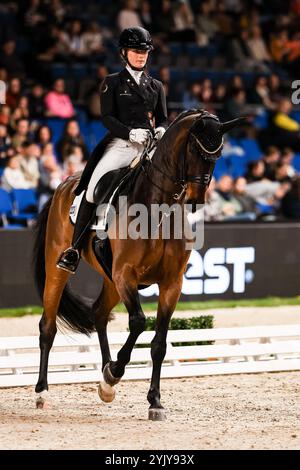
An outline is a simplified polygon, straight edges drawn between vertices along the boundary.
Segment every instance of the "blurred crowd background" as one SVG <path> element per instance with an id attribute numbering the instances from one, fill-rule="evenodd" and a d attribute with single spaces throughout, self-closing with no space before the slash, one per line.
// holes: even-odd
<path id="1" fill-rule="evenodd" d="M 122 67 L 117 46 L 119 31 L 132 26 L 143 26 L 151 32 L 155 47 L 149 62 L 148 73 L 164 82 L 170 123 L 183 109 L 204 108 L 225 120 L 248 115 L 245 125 L 232 131 L 226 139 L 222 158 L 217 162 L 214 178 L 207 193 L 205 217 L 208 222 L 300 219 L 300 106 L 292 103 L 292 82 L 300 78 L 300 0 L 208 0 L 154 1 L 53 0 L 1 1 L 0 5 L 0 80 L 7 83 L 6 103 L 0 106 L 0 223 L 7 228 L 28 225 L 59 184 L 75 172 L 82 170 L 92 150 L 106 132 L 100 121 L 99 86 L 107 74 L 119 71 Z"/>

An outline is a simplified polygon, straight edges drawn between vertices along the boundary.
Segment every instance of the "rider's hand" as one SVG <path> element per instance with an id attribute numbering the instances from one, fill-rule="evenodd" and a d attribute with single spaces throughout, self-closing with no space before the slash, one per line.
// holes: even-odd
<path id="1" fill-rule="evenodd" d="M 138 128 L 136 129 L 132 129 L 129 134 L 129 138 L 130 142 L 134 143 L 143 144 L 145 143 L 149 136 L 149 131 L 146 129 Z"/>
<path id="2" fill-rule="evenodd" d="M 155 138 L 158 140 L 160 140 L 164 134 L 166 130 L 165 129 L 165 128 L 161 126 L 162 127 L 157 127 L 154 132 Z"/>

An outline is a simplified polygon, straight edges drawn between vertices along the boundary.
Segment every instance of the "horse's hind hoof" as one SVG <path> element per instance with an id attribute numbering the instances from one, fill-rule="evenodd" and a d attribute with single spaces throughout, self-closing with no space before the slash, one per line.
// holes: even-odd
<path id="1" fill-rule="evenodd" d="M 154 421 L 165 421 L 166 419 L 166 414 L 164 409 L 162 408 L 150 408 L 149 411 L 148 415 L 148 419 Z"/>
<path id="2" fill-rule="evenodd" d="M 48 392 L 49 391 L 45 390 L 42 392 L 37 394 L 36 403 L 36 408 L 38 409 L 42 409 L 47 408 L 48 404 Z"/>
<path id="3" fill-rule="evenodd" d="M 100 381 L 98 388 L 98 393 L 101 400 L 106 403 L 109 403 L 113 401 L 115 397 L 115 389 L 104 381 Z"/>
<path id="4" fill-rule="evenodd" d="M 102 374 L 103 372 L 103 376 L 104 380 L 108 385 L 113 386 L 117 384 L 121 379 L 121 377 L 117 378 L 112 375 L 110 368 L 110 363 L 107 363 L 104 368 Z"/>

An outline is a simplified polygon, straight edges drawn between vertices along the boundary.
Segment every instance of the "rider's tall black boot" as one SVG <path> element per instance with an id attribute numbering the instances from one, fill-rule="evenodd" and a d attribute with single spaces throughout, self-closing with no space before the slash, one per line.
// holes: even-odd
<path id="1" fill-rule="evenodd" d="M 83 245 L 84 240 L 84 236 L 89 227 L 91 220 L 93 216 L 96 205 L 87 201 L 84 195 L 80 206 L 74 230 L 72 242 L 72 246 L 66 249 L 60 256 L 57 262 L 57 267 L 66 271 L 72 274 L 74 274 L 78 266 L 80 259 L 81 253 L 81 249 Z"/>

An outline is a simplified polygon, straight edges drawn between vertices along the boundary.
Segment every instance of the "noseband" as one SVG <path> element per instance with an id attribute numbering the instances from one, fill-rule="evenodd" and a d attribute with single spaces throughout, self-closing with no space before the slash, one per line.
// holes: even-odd
<path id="1" fill-rule="evenodd" d="M 146 147 L 144 155 L 142 157 L 142 167 L 146 174 L 149 180 L 150 179 L 144 164 L 146 161 L 150 162 L 153 167 L 176 185 L 181 187 L 181 192 L 173 194 L 173 199 L 179 201 L 186 191 L 188 183 L 198 184 L 201 187 L 207 187 L 210 183 L 212 176 L 212 172 L 206 173 L 206 172 L 200 175 L 188 175 L 186 169 L 186 156 L 188 144 L 193 154 L 197 154 L 206 162 L 215 164 L 216 160 L 220 157 L 223 144 L 223 137 L 221 137 L 221 141 L 216 147 L 213 146 L 216 144 L 215 139 L 208 139 L 209 145 L 210 147 L 214 147 L 213 149 L 207 149 L 201 139 L 201 132 L 203 132 L 204 125 L 203 120 L 204 118 L 213 119 L 218 122 L 220 121 L 217 117 L 203 110 L 197 112 L 200 112 L 201 116 L 196 118 L 189 131 L 189 134 L 185 146 L 184 151 L 182 150 L 179 157 L 179 178 L 174 178 L 164 172 L 150 159 L 149 155 L 154 146 L 152 141 L 149 146 Z M 152 181 L 150 182 L 164 193 L 169 193 Z"/>

